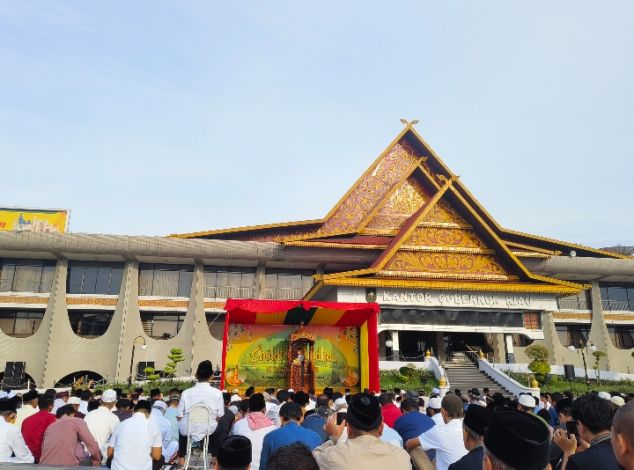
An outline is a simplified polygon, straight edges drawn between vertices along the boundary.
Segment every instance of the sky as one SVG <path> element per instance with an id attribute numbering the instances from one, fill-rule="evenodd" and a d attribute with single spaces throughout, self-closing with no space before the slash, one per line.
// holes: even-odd
<path id="1" fill-rule="evenodd" d="M 159 235 L 323 217 L 402 128 L 399 118 L 419 119 L 418 131 L 501 225 L 509 228 L 593 246 L 634 245 L 632 137 L 634 128 L 634 2 L 577 0 L 513 2 L 507 0 L 465 1 L 238 1 L 0 1 L 0 206 L 71 208 L 71 232 Z"/>

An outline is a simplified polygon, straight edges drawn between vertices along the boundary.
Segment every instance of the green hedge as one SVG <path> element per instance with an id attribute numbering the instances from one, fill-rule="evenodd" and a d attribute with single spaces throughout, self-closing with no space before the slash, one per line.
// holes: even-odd
<path id="1" fill-rule="evenodd" d="M 555 375 L 548 375 L 540 385 L 541 391 L 554 392 L 560 392 L 572 390 L 575 395 L 583 394 L 591 390 L 602 391 L 614 391 L 622 393 L 634 393 L 634 381 L 617 381 L 601 380 L 601 385 L 595 380 L 590 378 L 590 388 L 585 384 L 585 377 L 576 377 L 572 382 L 566 381 L 564 377 Z M 527 373 L 505 372 L 512 378 L 522 384 L 528 387 L 531 375 Z"/>
<path id="2" fill-rule="evenodd" d="M 406 390 L 420 391 L 424 391 L 425 395 L 429 395 L 434 387 L 438 387 L 438 382 L 434 376 L 433 372 L 426 370 L 420 370 L 413 368 L 405 368 L 408 370 L 399 370 L 380 370 L 380 388 L 390 390 L 396 387 Z"/>

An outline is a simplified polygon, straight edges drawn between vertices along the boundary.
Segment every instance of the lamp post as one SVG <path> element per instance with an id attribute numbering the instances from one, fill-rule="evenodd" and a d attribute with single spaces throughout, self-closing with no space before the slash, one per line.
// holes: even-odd
<path id="1" fill-rule="evenodd" d="M 582 358 L 584 367 L 586 385 L 589 389 L 590 384 L 588 374 L 587 365 L 585 352 L 592 353 L 596 351 L 596 346 L 588 339 L 586 339 L 585 342 L 580 342 L 578 349 L 573 345 L 568 346 L 568 350 L 572 352 L 576 351 L 581 353 Z"/>
<path id="2" fill-rule="evenodd" d="M 133 342 L 133 347 L 132 351 L 129 371 L 128 384 L 130 386 L 132 382 L 132 377 L 134 361 L 136 346 L 140 346 L 143 351 L 147 348 L 144 336 L 137 336 Z"/>

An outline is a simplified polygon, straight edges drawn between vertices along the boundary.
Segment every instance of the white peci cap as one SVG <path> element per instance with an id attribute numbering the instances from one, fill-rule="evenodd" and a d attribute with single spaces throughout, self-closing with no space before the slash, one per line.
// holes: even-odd
<path id="1" fill-rule="evenodd" d="M 103 392 L 101 399 L 104 403 L 112 403 L 116 402 L 117 398 L 117 394 L 114 390 L 110 389 L 108 389 Z"/>
<path id="2" fill-rule="evenodd" d="M 430 399 L 429 398 L 428 407 L 428 408 L 435 409 L 441 409 L 442 405 L 441 406 L 442 401 L 440 397 L 434 397 Z"/>

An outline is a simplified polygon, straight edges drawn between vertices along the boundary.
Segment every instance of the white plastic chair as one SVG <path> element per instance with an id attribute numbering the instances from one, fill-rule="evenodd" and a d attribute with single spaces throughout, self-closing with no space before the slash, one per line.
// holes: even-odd
<path id="1" fill-rule="evenodd" d="M 203 466 L 204 470 L 208 470 L 208 459 L 209 431 L 211 424 L 215 419 L 215 414 L 211 408 L 202 403 L 192 406 L 189 411 L 187 431 L 187 446 L 184 470 L 188 470 L 192 452 L 192 446 L 196 441 L 193 439 L 192 434 L 195 430 L 205 428 L 205 434 L 202 443 Z"/>

